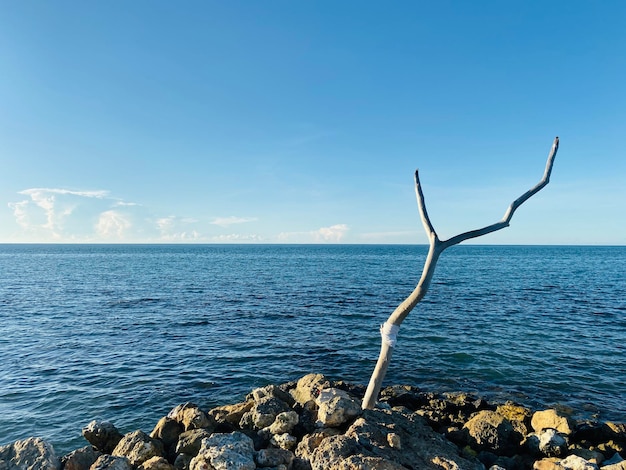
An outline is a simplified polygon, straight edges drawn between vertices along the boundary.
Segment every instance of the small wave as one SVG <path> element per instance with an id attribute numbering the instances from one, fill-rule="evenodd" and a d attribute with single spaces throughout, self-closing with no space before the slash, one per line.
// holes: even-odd
<path id="1" fill-rule="evenodd" d="M 111 302 L 110 305 L 114 307 L 129 308 L 144 304 L 155 304 L 163 301 L 158 298 L 144 297 L 146 298 L 130 299 L 122 299 Z"/>

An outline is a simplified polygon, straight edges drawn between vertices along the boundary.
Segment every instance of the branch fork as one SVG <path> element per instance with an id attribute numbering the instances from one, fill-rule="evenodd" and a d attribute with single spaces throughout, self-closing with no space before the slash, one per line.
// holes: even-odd
<path id="1" fill-rule="evenodd" d="M 458 244 L 466 240 L 482 236 L 508 227 L 515 212 L 523 203 L 538 192 L 548 184 L 559 145 L 559 138 L 555 137 L 549 154 L 543 176 L 537 184 L 511 203 L 500 221 L 485 227 L 465 232 L 443 241 L 439 239 L 427 213 L 425 201 L 419 178 L 419 171 L 415 171 L 415 189 L 420 217 L 429 241 L 429 249 L 421 277 L 415 289 L 395 310 L 381 327 L 381 333 L 382 341 L 380 354 L 374 371 L 371 377 L 362 405 L 362 409 L 369 409 L 375 406 L 396 342 L 396 337 L 402 322 L 426 294 L 433 276 L 438 258 L 445 249 Z"/>

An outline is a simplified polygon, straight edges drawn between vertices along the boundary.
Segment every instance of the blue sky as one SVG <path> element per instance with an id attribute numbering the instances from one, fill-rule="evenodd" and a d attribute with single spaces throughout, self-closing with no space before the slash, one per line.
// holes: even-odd
<path id="1" fill-rule="evenodd" d="M 540 180 L 554 136 L 562 141 L 550 184 L 518 210 L 508 228 L 475 241 L 490 244 L 626 244 L 626 27 L 626 2 L 536 1 L 451 2 L 283 1 L 90 1 L 0 2 L 0 242 L 427 243 L 415 202 L 413 172 L 418 167 L 430 216 L 441 239 L 499 221 L 510 203 Z"/>

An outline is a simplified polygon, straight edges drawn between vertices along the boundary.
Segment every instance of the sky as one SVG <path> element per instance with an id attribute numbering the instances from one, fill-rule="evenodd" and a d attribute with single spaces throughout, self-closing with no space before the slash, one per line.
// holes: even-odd
<path id="1" fill-rule="evenodd" d="M 0 2 L 0 243 L 428 243 L 417 210 L 413 176 L 418 168 L 429 216 L 441 240 L 500 221 L 510 203 L 541 180 L 553 138 L 560 136 L 560 147 L 549 184 L 517 210 L 508 228 L 472 241 L 481 244 L 626 244 L 626 1 L 352 1 L 323 0 L 211 1 L 114 0 L 97 2 L 32 0 Z"/>

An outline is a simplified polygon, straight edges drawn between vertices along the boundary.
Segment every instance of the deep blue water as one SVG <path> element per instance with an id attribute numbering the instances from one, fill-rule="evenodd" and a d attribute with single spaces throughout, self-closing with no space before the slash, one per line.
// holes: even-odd
<path id="1" fill-rule="evenodd" d="M 413 289 L 421 273 L 427 246 L 123 245 L 0 245 L 0 445 L 29 436 L 45 437 L 62 453 L 85 445 L 80 429 L 94 418 L 112 421 L 123 433 L 138 429 L 148 432 L 172 407 L 189 400 L 205 408 L 239 401 L 254 387 L 293 380 L 311 371 L 366 385 L 381 346 L 378 326 Z M 470 391 L 492 399 L 511 399 L 537 408 L 558 404 L 570 407 L 582 418 L 595 415 L 604 420 L 626 421 L 625 376 L 626 360 L 626 247 L 482 246 L 455 246 L 442 254 L 430 291 L 402 325 L 386 383 L 405 383 L 436 391 Z"/>

